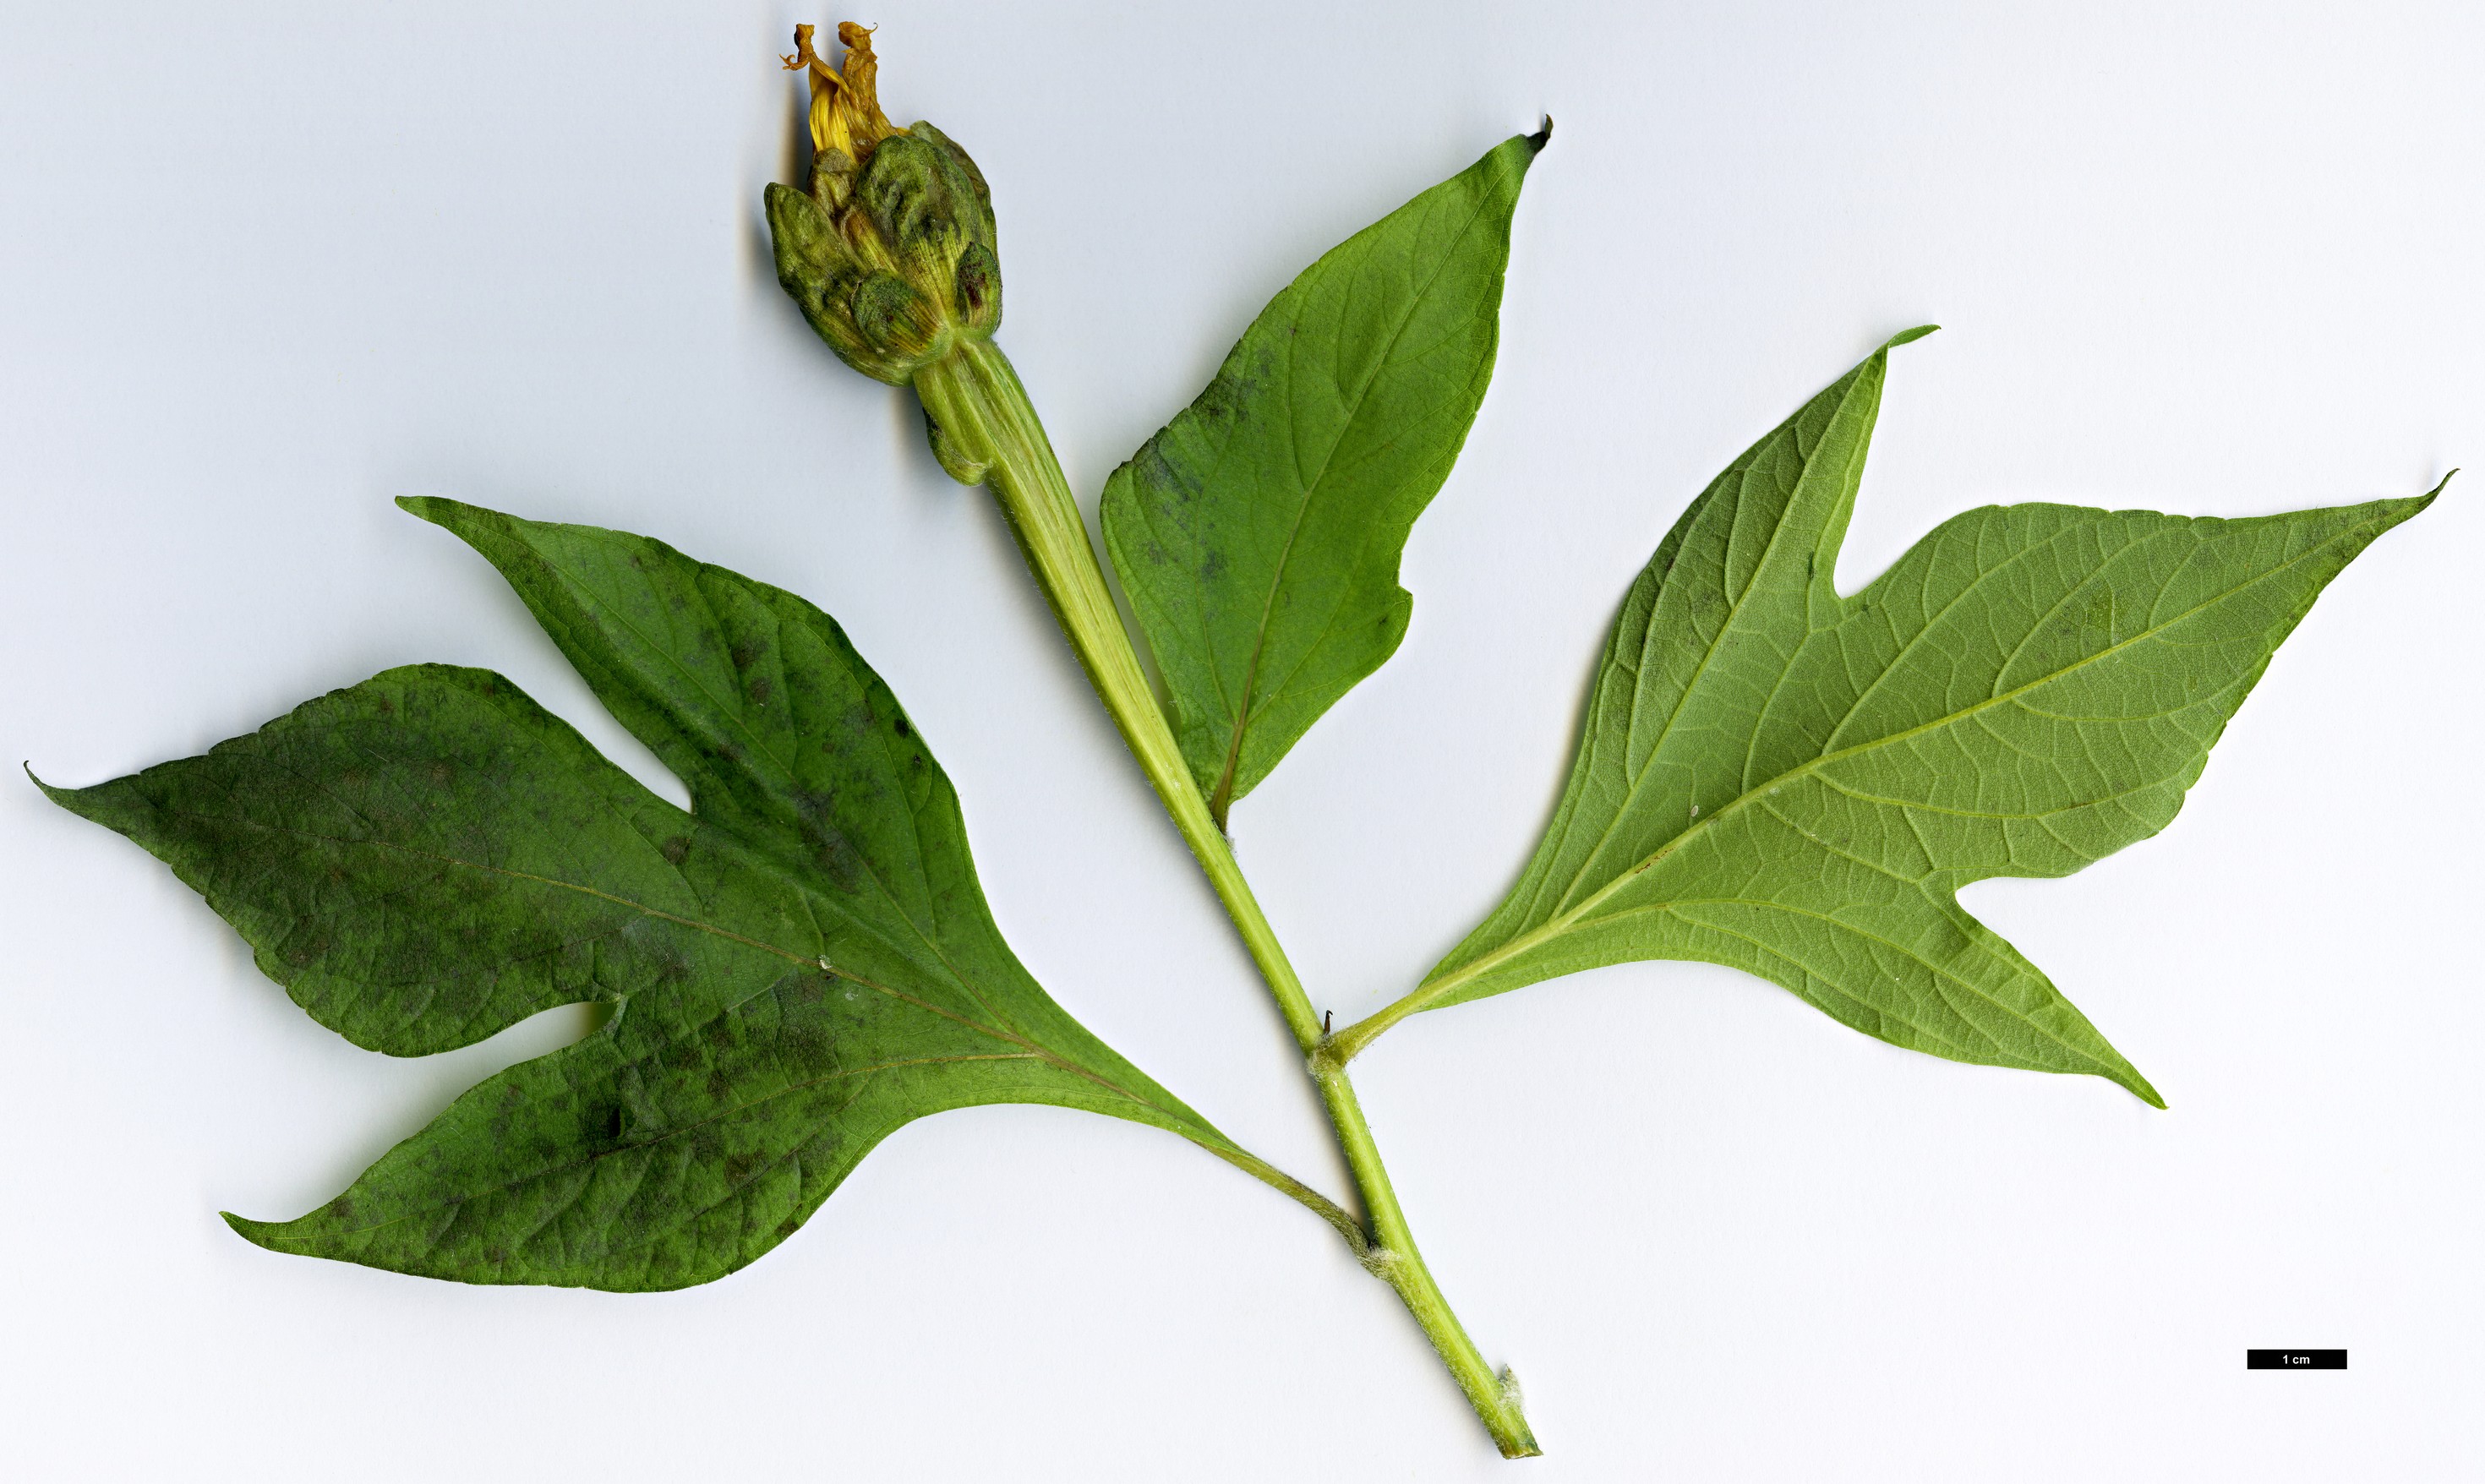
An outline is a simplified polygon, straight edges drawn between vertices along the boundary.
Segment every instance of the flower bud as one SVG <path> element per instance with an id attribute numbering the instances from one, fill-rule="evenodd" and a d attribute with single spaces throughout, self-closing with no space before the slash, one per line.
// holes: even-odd
<path id="1" fill-rule="evenodd" d="M 884 116 L 876 96 L 876 62 L 867 29 L 849 22 L 837 28 L 846 51 L 842 72 L 815 55 L 810 25 L 796 27 L 797 53 L 783 59 L 789 70 L 807 70 L 812 95 L 808 121 L 816 155 L 807 192 L 771 183 L 765 198 L 779 280 L 818 334 L 850 366 L 886 383 L 906 386 L 919 369 L 945 357 L 964 338 L 988 338 L 999 323 L 1001 287 L 995 223 L 986 180 L 967 153 L 927 122 L 898 129 Z"/>

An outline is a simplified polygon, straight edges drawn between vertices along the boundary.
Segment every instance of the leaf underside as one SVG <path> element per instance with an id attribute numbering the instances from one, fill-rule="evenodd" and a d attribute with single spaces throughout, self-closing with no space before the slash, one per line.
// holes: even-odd
<path id="1" fill-rule="evenodd" d="M 623 532 L 526 522 L 449 500 L 401 502 L 466 540 L 501 569 L 601 700 L 691 791 L 690 813 L 655 796 L 497 674 L 439 665 L 405 666 L 327 695 L 204 755 L 52 798 L 160 856 L 253 946 L 259 965 L 316 1019 L 367 1049 L 415 1056 L 472 1043 L 554 1005 L 603 1000 L 615 1012 L 583 1042 L 487 1078 L 320 1209 L 290 1223 L 228 1220 L 260 1246 L 440 1278 L 651 1291 L 707 1282 L 743 1267 L 791 1233 L 880 1140 L 914 1118 L 996 1101 L 1079 1107 L 1168 1129 L 1221 1151 L 1233 1147 L 1206 1121 L 1079 1026 L 1032 980 L 1002 940 L 978 887 L 953 789 L 895 700 L 827 615 L 801 599 Z"/>
<path id="2" fill-rule="evenodd" d="M 1945 522 L 1860 593 L 1841 598 L 1832 582 L 1882 391 L 1888 350 L 1929 328 L 1898 336 L 1735 460 L 1685 511 L 1631 589 L 1608 637 L 1570 782 L 1533 859 L 1510 896 L 1427 977 L 1428 1009 L 1464 1002 L 1582 969 L 1639 959 L 1710 960 L 1770 979 L 1845 1024 L 1898 1045 L 1963 1062 L 2104 1076 L 2161 1107 L 2156 1092 L 2033 964 L 1956 904 L 1959 887 L 1989 877 L 2062 877 L 2166 826 L 2226 723 L 2323 587 L 2377 536 L 2428 505 L 2426 496 L 2234 521 L 2036 504 L 1975 509 Z"/>
<path id="3" fill-rule="evenodd" d="M 1209 388 L 1111 475 L 1103 499 L 1102 523 L 1110 556 L 1164 679 L 1171 721 L 1186 759 L 1219 823 L 1334 702 L 1391 657 L 1406 630 L 1412 597 L 1398 584 L 1400 558 L 1413 523 L 1443 483 L 1478 411 L 1492 370 L 1512 219 L 1525 172 L 1548 135 L 1517 136 L 1324 256 L 1272 300 L 1231 351 Z"/>

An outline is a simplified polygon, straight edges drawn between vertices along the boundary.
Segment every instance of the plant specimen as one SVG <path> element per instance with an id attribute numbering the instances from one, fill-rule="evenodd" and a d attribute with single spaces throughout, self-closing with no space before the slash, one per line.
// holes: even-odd
<path id="1" fill-rule="evenodd" d="M 1877 410 L 1893 339 L 1756 443 L 1689 505 L 1623 603 L 1598 669 L 1567 791 L 1510 896 L 1398 1001 L 1357 1024 L 1331 1026 L 1295 972 L 1228 847 L 1226 820 L 1318 718 L 1396 651 L 1411 609 L 1397 570 L 1408 530 L 1448 472 L 1488 385 L 1513 214 L 1551 126 L 1506 142 L 1320 258 L 1266 307 L 1204 391 L 1112 476 L 1102 496 L 1106 547 L 1163 683 L 1151 686 L 1030 399 L 997 344 L 1003 287 L 990 192 L 969 155 L 928 123 L 897 128 L 880 110 L 869 34 L 848 25 L 838 65 L 797 30 L 815 156 L 807 184 L 767 192 L 780 282 L 822 338 L 855 369 L 916 392 L 942 467 L 995 494 L 1068 640 L 1259 966 L 1338 1135 L 1355 1199 L 1332 1201 L 1253 1154 L 1079 1026 L 1019 964 L 982 899 L 958 801 L 924 739 L 830 616 L 804 600 L 624 532 L 533 523 L 445 499 L 403 501 L 493 562 L 601 700 L 690 790 L 687 812 L 651 795 L 498 675 L 433 664 L 385 671 L 199 756 L 52 798 L 141 843 L 203 894 L 306 1012 L 362 1047 L 411 1057 L 473 1043 L 548 1007 L 594 1000 L 613 1012 L 584 1041 L 487 1078 L 319 1209 L 291 1222 L 231 1221 L 260 1246 L 457 1281 L 663 1290 L 722 1278 L 787 1237 L 888 1132 L 930 1112 L 995 1101 L 1081 1107 L 1174 1132 L 1305 1205 L 1405 1301 L 1505 1455 L 1537 1451 L 1514 1378 L 1483 1358 L 1427 1268 L 1350 1079 L 1351 1060 L 1404 1017 L 1620 960 L 1683 958 L 1744 968 L 1882 1040 L 1964 1062 L 2105 1076 L 2153 1104 L 2158 1094 L 2040 971 L 1955 902 L 1974 879 L 2063 875 L 2166 826 L 2270 656 L 2344 565 L 2434 495 L 2232 522 L 2037 504 L 1974 510 L 1945 523 L 1851 597 L 1832 582 Z"/>

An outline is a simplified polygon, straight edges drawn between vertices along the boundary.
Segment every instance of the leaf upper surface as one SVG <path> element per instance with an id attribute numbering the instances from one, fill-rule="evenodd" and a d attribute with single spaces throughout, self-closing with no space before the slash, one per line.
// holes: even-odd
<path id="1" fill-rule="evenodd" d="M 1101 513 L 1108 552 L 1165 681 L 1174 734 L 1216 819 L 1258 783 L 1332 703 L 1393 655 L 1406 631 L 1412 600 L 1396 580 L 1410 526 L 1444 481 L 1481 404 L 1493 365 L 1511 223 L 1525 172 L 1548 135 L 1516 137 L 1324 256 L 1270 303 L 1235 346 L 1208 389 L 1109 477 Z"/>
<path id="2" fill-rule="evenodd" d="M 259 964 L 320 1022 L 371 1049 L 410 1056 L 468 1044 L 552 1005 L 610 1000 L 614 1015 L 583 1042 L 487 1078 L 319 1210 L 291 1223 L 232 1222 L 261 1246 L 461 1281 L 655 1289 L 706 1282 L 747 1264 L 794 1230 L 878 1141 L 911 1120 L 944 1109 L 1013 1100 L 1084 1108 L 1169 1129 L 1222 1152 L 1233 1147 L 1205 1120 L 1078 1025 L 1028 975 L 1000 937 L 977 885 L 954 792 L 896 702 L 829 617 L 799 598 L 618 531 L 531 523 L 446 500 L 406 503 L 458 533 L 502 569 L 606 705 L 689 785 L 696 807 L 687 814 L 646 791 L 498 675 L 432 664 L 387 671 L 196 757 L 88 789 L 46 793 L 162 857 L 253 945 Z"/>
<path id="3" fill-rule="evenodd" d="M 1472 1000 L 1576 970 L 1637 959 L 1693 958 L 1738 967 L 1778 983 L 1844 1023 L 1896 1044 L 1965 1062 L 2105 1076 L 2162 1107 L 2153 1089 L 2029 960 L 1957 905 L 1956 890 L 1985 877 L 2059 877 L 2160 830 L 2172 819 L 2227 720 L 2324 586 L 2377 535 L 2425 507 L 2432 496 L 2233 521 L 2035 504 L 1972 510 L 1943 524 L 1861 592 L 1841 598 L 1832 582 L 1887 370 L 1887 344 L 1737 459 L 1685 510 L 1627 596 L 1605 647 L 1570 782 L 1533 859 L 1508 899 L 1427 977 L 1424 1009 Z"/>

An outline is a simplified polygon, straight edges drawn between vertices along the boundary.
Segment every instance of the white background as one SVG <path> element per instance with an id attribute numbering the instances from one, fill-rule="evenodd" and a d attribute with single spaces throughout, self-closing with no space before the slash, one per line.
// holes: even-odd
<path id="1" fill-rule="evenodd" d="M 2472 4 L 1407 5 L 889 5 L 875 15 L 891 112 L 940 122 L 995 183 L 1012 353 L 1083 494 L 1197 390 L 1264 300 L 1322 250 L 1550 110 L 1560 126 L 1520 204 L 1495 388 L 1404 564 L 1417 605 L 1406 642 L 1235 814 L 1240 852 L 1319 1003 L 1359 1016 L 1404 989 L 1507 888 L 1551 806 L 1602 630 L 1661 531 L 1716 469 L 1894 330 L 1934 319 L 1949 329 L 1899 353 L 1841 580 L 1852 589 L 1948 513 L 2026 498 L 2232 516 L 2416 493 L 2485 452 L 2485 16 Z M 908 399 L 834 364 L 772 282 L 758 190 L 787 171 L 799 84 L 774 68 L 799 13 L 780 5 L 651 7 L 579 5 L 9 7 L 0 36 L 0 757 L 77 786 L 196 750 L 390 664 L 435 660 L 499 668 L 671 796 L 479 559 L 388 501 L 423 493 L 644 532 L 821 602 L 895 687 L 959 786 L 989 896 L 1021 956 L 1075 1014 L 1248 1145 L 1334 1191 L 1344 1179 L 1272 1012 L 1187 855 L 1073 666 L 986 498 L 941 476 Z M 1411 1021 L 1356 1069 L 1431 1261 L 1488 1354 L 1522 1374 L 1550 1480 L 2306 1480 L 2475 1477 L 2479 1355 L 2478 676 L 2479 482 L 2448 495 L 2349 569 L 2277 659 L 2170 832 L 2066 881 L 1984 883 L 1967 901 L 2049 972 L 2171 1101 L 2160 1114 L 2104 1082 L 1953 1066 L 1860 1038 L 1758 980 L 1700 965 L 1626 965 Z M 139 849 L 0 782 L 0 1471 L 23 1479 L 1481 1479 L 1509 1477 L 1409 1321 L 1305 1212 L 1164 1134 L 1057 1109 L 955 1112 L 892 1137 L 794 1239 L 738 1277 L 669 1296 L 460 1287 L 254 1250 L 215 1216 L 304 1212 L 484 1073 L 576 1035 L 575 1010 L 426 1062 L 361 1053 L 295 1011 L 223 925 Z M 2345 1374 L 2246 1373 L 2243 1349 L 2349 1346 Z"/>

